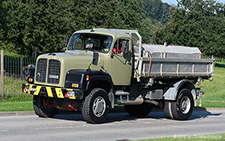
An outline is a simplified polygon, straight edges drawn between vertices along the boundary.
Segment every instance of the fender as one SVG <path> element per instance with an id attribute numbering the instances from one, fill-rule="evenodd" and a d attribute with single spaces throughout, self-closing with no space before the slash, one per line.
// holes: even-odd
<path id="1" fill-rule="evenodd" d="M 173 82 L 171 82 L 167 84 L 174 86 L 172 87 L 165 87 L 164 90 L 164 99 L 167 100 L 176 100 L 177 96 L 179 92 L 182 88 L 186 88 L 190 90 L 192 94 L 194 100 L 196 103 L 196 96 L 197 96 L 195 87 L 193 83 L 190 80 L 184 79 L 179 81 Z"/>
<path id="2" fill-rule="evenodd" d="M 66 76 L 65 87 L 67 88 L 71 88 L 72 84 L 74 83 L 78 84 L 79 87 L 76 87 L 83 90 L 84 91 L 88 91 L 91 86 L 95 85 L 96 82 L 100 82 L 104 83 L 104 82 L 108 83 L 110 88 L 112 89 L 113 87 L 113 83 L 110 75 L 107 73 L 100 71 L 95 71 L 77 70 L 72 70 L 68 71 Z"/>
<path id="3" fill-rule="evenodd" d="M 107 83 L 110 85 L 106 87 L 111 87 L 109 88 L 113 89 L 113 83 L 111 77 L 108 73 L 102 72 L 92 72 L 90 75 L 90 79 L 87 84 L 86 87 L 86 92 L 91 86 L 91 85 L 95 84 L 97 82 L 103 82 L 101 83 L 107 82 L 106 85 Z"/>
<path id="4" fill-rule="evenodd" d="M 90 79 L 87 84 L 86 89 L 86 91 L 90 90 L 95 87 L 99 87 L 105 89 L 108 94 L 109 100 L 111 104 L 111 108 L 114 108 L 114 90 L 113 83 L 111 77 L 108 73 L 105 73 L 101 72 L 101 74 L 97 73 L 98 74 L 92 74 L 90 75 Z"/>

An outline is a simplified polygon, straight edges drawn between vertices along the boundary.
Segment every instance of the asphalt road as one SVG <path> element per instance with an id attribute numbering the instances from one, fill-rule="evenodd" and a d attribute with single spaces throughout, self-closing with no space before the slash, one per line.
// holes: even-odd
<path id="1" fill-rule="evenodd" d="M 0 116 L 0 140 L 5 141 L 22 140 L 20 141 L 30 140 L 34 141 L 39 140 L 58 141 L 85 141 L 89 140 L 94 141 L 104 141 L 111 140 L 109 141 L 123 140 L 130 139 L 128 140 L 147 139 L 154 138 L 171 137 L 175 137 L 195 135 L 209 134 L 218 133 L 225 133 L 225 108 L 217 108 L 213 109 L 212 109 L 194 111 L 193 115 L 191 116 L 190 120 L 184 121 L 179 121 L 166 119 L 163 112 L 158 111 L 150 113 L 147 117 L 135 117 L 131 116 L 126 113 L 111 113 L 108 115 L 107 122 L 103 124 L 99 124 L 95 125 L 91 124 L 87 124 L 82 118 L 81 114 L 66 114 L 68 115 L 61 114 L 57 115 L 53 118 L 40 118 L 34 115 L 16 116 L 13 115 L 9 116 Z"/>

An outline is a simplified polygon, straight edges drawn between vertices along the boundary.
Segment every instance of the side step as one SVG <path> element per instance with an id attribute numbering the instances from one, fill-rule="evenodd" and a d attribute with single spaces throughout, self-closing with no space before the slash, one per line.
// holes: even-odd
<path id="1" fill-rule="evenodd" d="M 130 93 L 129 92 L 121 91 L 123 90 L 118 90 L 115 92 L 115 96 L 116 104 L 127 105 L 139 105 L 143 103 L 144 101 L 143 97 L 140 95 L 133 100 L 130 100 L 130 96 L 129 98 Z"/>

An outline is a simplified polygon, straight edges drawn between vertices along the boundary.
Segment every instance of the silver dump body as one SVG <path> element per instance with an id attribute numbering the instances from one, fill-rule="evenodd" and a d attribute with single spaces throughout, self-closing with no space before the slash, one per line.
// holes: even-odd
<path id="1" fill-rule="evenodd" d="M 136 77 L 140 77 L 141 78 L 145 77 L 156 78 L 187 78 L 198 79 L 196 78 L 208 79 L 212 80 L 213 79 L 214 69 L 214 59 L 201 59 L 201 52 L 198 48 L 194 47 L 174 46 L 158 45 L 148 44 L 147 44 L 142 45 L 141 54 L 140 52 L 136 52 L 135 63 L 135 73 Z"/>

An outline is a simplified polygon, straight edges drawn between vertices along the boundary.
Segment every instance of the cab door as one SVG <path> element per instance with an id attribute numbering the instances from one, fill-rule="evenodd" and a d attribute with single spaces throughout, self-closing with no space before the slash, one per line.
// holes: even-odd
<path id="1" fill-rule="evenodd" d="M 132 54 L 131 40 L 129 39 L 117 39 L 117 40 L 113 46 L 111 57 L 111 63 L 109 72 L 112 78 L 114 85 L 127 86 L 131 84 L 132 70 L 133 63 Z"/>

